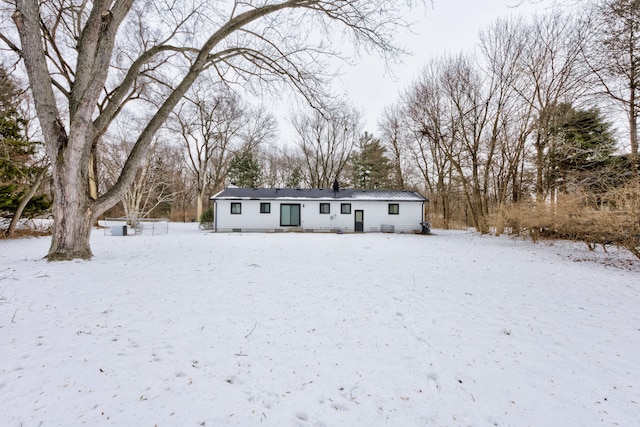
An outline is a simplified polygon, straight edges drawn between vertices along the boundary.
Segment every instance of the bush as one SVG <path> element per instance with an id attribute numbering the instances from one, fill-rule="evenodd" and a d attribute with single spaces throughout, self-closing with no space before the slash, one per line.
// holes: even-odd
<path id="1" fill-rule="evenodd" d="M 537 202 L 525 202 L 508 206 L 492 217 L 492 222 L 497 225 L 504 225 L 514 233 L 520 234 L 525 233 L 534 241 L 545 238 L 556 239 L 564 239 L 583 242 L 592 250 L 599 244 L 606 250 L 606 245 L 611 244 L 624 248 L 640 259 L 640 183 L 633 182 L 623 187 L 613 189 L 597 196 L 590 195 L 580 196 L 563 195 L 556 203 Z"/>
<path id="2" fill-rule="evenodd" d="M 201 214 L 200 219 L 200 226 L 198 226 L 202 229 L 208 230 L 212 230 L 214 227 L 214 216 L 213 209 L 209 208 Z"/>

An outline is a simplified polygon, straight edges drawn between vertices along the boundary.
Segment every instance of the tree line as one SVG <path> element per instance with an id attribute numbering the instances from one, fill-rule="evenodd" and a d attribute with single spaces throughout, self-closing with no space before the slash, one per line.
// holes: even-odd
<path id="1" fill-rule="evenodd" d="M 122 215 L 132 219 L 159 216 L 181 221 L 198 221 L 208 206 L 208 197 L 229 185 L 244 187 L 329 188 L 338 177 L 344 186 L 366 189 L 401 188 L 394 184 L 390 161 L 380 141 L 362 129 L 361 112 L 343 103 L 337 108 L 325 107 L 323 111 L 303 107 L 292 119 L 295 134 L 292 148 L 287 148 L 278 141 L 278 120 L 263 106 L 255 107 L 246 102 L 238 93 L 203 76 L 181 101 L 152 141 L 130 186 L 125 192 L 119 204 L 104 214 L 114 216 Z M 142 124 L 134 115 L 127 118 L 106 134 L 96 151 L 95 178 L 96 192 L 103 193 L 114 185 L 123 169 L 134 145 L 131 137 Z M 21 144 L 31 148 L 20 156 L 4 152 L 3 159 L 11 158 L 25 169 L 42 163 L 42 143 L 32 140 L 16 127 L 15 131 Z M 40 189 L 38 197 L 30 199 L 28 216 L 47 214 L 53 196 L 49 184 Z M 12 216 L 18 203 L 33 179 L 22 179 L 22 190 L 5 199 L 3 214 Z M 6 77 L 1 84 L 9 90 L 19 83 Z M 29 122 L 26 116 L 14 119 L 15 125 Z M 18 114 L 13 106 L 9 114 Z M 19 182 L 13 175 L 14 186 Z M 5 138 L 7 145 L 13 140 Z"/>
<path id="2" fill-rule="evenodd" d="M 555 203 L 561 195 L 600 192 L 624 182 L 626 176 L 637 175 L 637 121 L 636 96 L 639 82 L 634 71 L 638 64 L 635 50 L 639 45 L 634 32 L 640 20 L 640 2 L 624 0 L 598 2 L 582 14 L 553 12 L 527 20 L 523 18 L 501 18 L 482 31 L 474 54 L 447 55 L 430 61 L 396 104 L 385 110 L 380 125 L 397 164 L 403 164 L 402 173 L 425 184 L 425 191 L 431 196 L 433 213 L 447 227 L 450 221 L 461 221 L 484 232 L 488 231 L 491 215 L 510 204 L 525 200 Z M 628 117 L 628 137 L 618 140 L 612 121 L 622 116 Z M 624 25 L 619 21 L 627 18 L 635 20 Z"/>
<path id="3" fill-rule="evenodd" d="M 591 3 L 582 2 L 580 11 L 569 12 L 554 11 L 528 19 L 522 17 L 500 18 L 481 32 L 474 52 L 443 56 L 431 60 L 395 104 L 385 110 L 380 123 L 382 138 L 405 184 L 422 185 L 431 200 L 431 217 L 439 226 L 471 226 L 481 232 L 525 231 L 536 236 L 543 234 L 586 241 L 620 243 L 640 257 L 639 167 L 637 132 L 638 110 L 638 88 L 640 2 L 632 0 L 604 0 Z M 627 135 L 615 127 L 621 124 Z"/>
<path id="4" fill-rule="evenodd" d="M 0 39 L 14 66 L 25 70 L 42 140 L 50 165 L 53 195 L 52 213 L 54 220 L 48 260 L 88 259 L 92 257 L 89 238 L 94 222 L 123 199 L 134 183 L 153 145 L 162 138 L 165 127 L 200 77 L 208 75 L 217 86 L 238 88 L 256 98 L 272 93 L 293 93 L 315 109 L 322 110 L 329 96 L 327 83 L 332 76 L 329 59 L 346 59 L 345 41 L 356 49 L 375 53 L 392 62 L 404 52 L 393 40 L 397 30 L 408 25 L 403 17 L 407 7 L 412 7 L 422 1 L 354 0 L 232 0 L 215 2 L 124 0 L 4 0 L 0 8 Z M 118 127 L 126 130 L 130 148 L 120 172 L 109 187 L 100 188 L 99 153 Z"/>
<path id="5" fill-rule="evenodd" d="M 394 104 L 382 111 L 377 137 L 363 130 L 360 112 L 344 100 L 320 110 L 303 109 L 291 117 L 295 138 L 288 145 L 278 144 L 275 118 L 264 110 L 237 112 L 241 101 L 228 91 L 214 92 L 210 83 L 185 101 L 175 115 L 175 124 L 168 126 L 187 143 L 186 169 L 198 185 L 180 190 L 180 194 L 195 193 L 198 218 L 207 196 L 230 184 L 245 186 L 328 188 L 337 177 L 343 186 L 358 188 L 414 189 L 429 196 L 432 217 L 444 227 L 460 224 L 486 232 L 492 226 L 491 217 L 510 204 L 524 200 L 555 201 L 564 194 L 598 194 L 624 184 L 637 166 L 636 64 L 633 23 L 640 24 L 638 2 L 616 0 L 598 3 L 580 15 L 552 12 L 528 20 L 523 17 L 501 18 L 480 33 L 476 52 L 433 58 Z M 628 133 L 626 138 L 616 131 L 612 121 L 627 116 Z M 189 105 L 193 110 L 189 126 L 181 122 Z M 251 124 L 252 129 L 241 130 L 233 124 L 242 115 L 238 123 Z M 186 197 L 184 206 L 193 205 L 193 198 Z"/>
<path id="6" fill-rule="evenodd" d="M 431 220 L 442 226 L 472 226 L 485 233 L 496 224 L 494 218 L 511 206 L 532 201 L 553 205 L 567 195 L 588 194 L 601 207 L 606 192 L 638 177 L 637 105 L 640 2 L 633 0 L 603 0 L 581 3 L 580 11 L 554 11 L 531 18 L 500 18 L 481 32 L 475 51 L 432 58 L 394 104 L 382 111 L 376 135 L 363 130 L 361 113 L 349 101 L 332 95 L 327 89 L 331 76 L 324 60 L 342 56 L 337 46 L 346 39 L 392 60 L 403 52 L 392 43 L 395 29 L 406 25 L 393 2 L 321 1 L 225 2 L 195 6 L 190 2 L 100 1 L 89 2 L 5 1 L 7 18 L 0 39 L 13 55 L 12 70 L 25 69 L 35 117 L 23 117 L 38 122 L 40 131 L 35 138 L 17 130 L 25 141 L 41 140 L 22 162 L 37 169 L 23 177 L 22 194 L 44 166 L 50 171 L 50 197 L 55 224 L 49 259 L 90 258 L 88 235 L 92 223 L 117 205 L 127 216 L 166 216 L 187 221 L 199 218 L 206 208 L 208 196 L 228 185 L 329 188 L 336 177 L 344 187 L 414 189 L 428 196 Z M 289 118 L 294 131 L 290 141 L 280 141 L 275 116 L 257 100 L 293 89 L 303 102 Z M 626 118 L 627 138 L 616 130 L 620 116 Z M 317 34 L 303 33 L 306 26 L 319 29 Z"/>

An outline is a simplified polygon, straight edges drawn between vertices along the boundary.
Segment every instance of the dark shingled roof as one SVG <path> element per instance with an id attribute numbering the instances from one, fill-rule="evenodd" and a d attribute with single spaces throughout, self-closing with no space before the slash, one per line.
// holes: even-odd
<path id="1" fill-rule="evenodd" d="M 287 188 L 283 189 L 271 188 L 243 188 L 231 187 L 225 189 L 210 198 L 213 200 L 230 199 L 253 199 L 257 200 L 264 199 L 329 199 L 352 200 L 381 200 L 404 201 L 426 201 L 425 198 L 416 192 L 405 190 L 369 190 L 341 189 L 336 192 L 332 189 L 295 189 Z"/>

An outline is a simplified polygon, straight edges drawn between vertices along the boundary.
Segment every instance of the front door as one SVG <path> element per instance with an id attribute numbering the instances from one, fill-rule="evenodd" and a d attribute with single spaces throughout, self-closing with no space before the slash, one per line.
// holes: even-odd
<path id="1" fill-rule="evenodd" d="M 355 210 L 355 232 L 363 232 L 364 230 L 364 211 L 362 210 Z"/>

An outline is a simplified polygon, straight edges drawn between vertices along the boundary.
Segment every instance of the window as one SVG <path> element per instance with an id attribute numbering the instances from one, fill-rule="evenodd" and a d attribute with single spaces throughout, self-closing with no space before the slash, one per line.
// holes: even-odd
<path id="1" fill-rule="evenodd" d="M 399 213 L 399 204 L 395 203 L 390 203 L 388 206 L 388 211 L 389 215 L 398 215 Z"/>
<path id="2" fill-rule="evenodd" d="M 300 226 L 300 204 L 280 204 L 280 226 Z"/>
<path id="3" fill-rule="evenodd" d="M 342 203 L 341 206 L 341 214 L 351 214 L 351 204 L 349 203 Z"/>
<path id="4" fill-rule="evenodd" d="M 320 214 L 330 214 L 330 203 L 320 203 Z"/>
<path id="5" fill-rule="evenodd" d="M 270 212 L 270 203 L 260 203 L 260 213 L 265 214 L 269 214 Z"/>
<path id="6" fill-rule="evenodd" d="M 231 214 L 241 214 L 241 203 L 237 202 L 233 203 L 231 203 Z"/>

